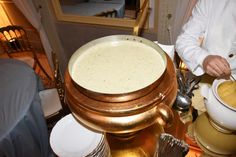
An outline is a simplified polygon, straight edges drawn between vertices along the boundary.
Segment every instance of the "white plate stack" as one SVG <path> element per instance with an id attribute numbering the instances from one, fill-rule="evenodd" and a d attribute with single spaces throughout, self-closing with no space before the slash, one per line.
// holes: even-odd
<path id="1" fill-rule="evenodd" d="M 51 147 L 55 154 L 59 156 L 60 157 L 109 157 L 110 155 L 110 149 L 104 134 L 95 132 L 88 129 L 79 123 L 72 115 L 73 114 L 70 114 L 60 119 L 53 128 L 50 135 L 50 143 Z"/>

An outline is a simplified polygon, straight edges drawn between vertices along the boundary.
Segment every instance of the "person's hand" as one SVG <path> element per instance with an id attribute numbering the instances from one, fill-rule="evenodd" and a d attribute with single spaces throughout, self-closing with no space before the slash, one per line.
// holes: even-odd
<path id="1" fill-rule="evenodd" d="M 214 77 L 226 77 L 230 76 L 231 72 L 231 69 L 229 64 L 227 60 L 224 58 L 220 56 L 216 55 L 210 55 L 206 57 L 203 62 L 203 68 L 206 73 Z"/>

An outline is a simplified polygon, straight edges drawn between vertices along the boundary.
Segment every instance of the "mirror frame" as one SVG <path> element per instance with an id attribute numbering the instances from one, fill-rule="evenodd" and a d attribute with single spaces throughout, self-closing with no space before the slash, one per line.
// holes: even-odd
<path id="1" fill-rule="evenodd" d="M 82 16 L 70 14 L 67 14 L 63 13 L 61 8 L 59 0 L 51 0 L 52 5 L 54 9 L 57 20 L 61 21 L 74 22 L 91 24 L 102 25 L 110 26 L 121 27 L 133 28 L 138 21 L 138 18 L 135 19 L 137 20 L 132 19 L 114 18 L 101 17 L 89 16 Z M 146 22 L 145 28 L 148 28 L 148 19 Z M 141 4 L 142 2 L 144 0 L 141 0 Z"/>

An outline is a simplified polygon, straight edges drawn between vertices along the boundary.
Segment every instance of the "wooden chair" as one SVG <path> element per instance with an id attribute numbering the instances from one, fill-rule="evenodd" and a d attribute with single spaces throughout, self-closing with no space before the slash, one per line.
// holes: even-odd
<path id="1" fill-rule="evenodd" d="M 34 70 L 37 68 L 39 68 L 46 77 L 46 78 L 51 79 L 52 79 L 40 62 L 37 56 L 37 54 L 35 50 L 28 39 L 27 33 L 21 26 L 9 25 L 11 26 L 1 27 L 0 30 L 0 45 L 2 53 L 0 53 L 0 57 L 3 58 L 12 58 L 16 59 L 21 60 L 29 64 Z"/>
<path id="2" fill-rule="evenodd" d="M 55 87 L 53 88 L 43 90 L 39 92 L 39 95 L 41 99 L 41 102 L 45 118 L 47 122 L 48 128 L 50 129 L 54 126 L 55 122 L 56 122 L 64 116 L 71 112 L 65 102 L 64 97 L 65 97 L 64 82 L 61 76 L 61 72 L 59 66 L 59 62 L 57 58 L 55 53 L 53 53 L 52 56 L 52 58 L 54 66 L 54 77 Z"/>

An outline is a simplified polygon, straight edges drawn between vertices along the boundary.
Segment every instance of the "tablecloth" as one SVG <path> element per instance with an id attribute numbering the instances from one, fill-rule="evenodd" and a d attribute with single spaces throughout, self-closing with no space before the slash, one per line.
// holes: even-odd
<path id="1" fill-rule="evenodd" d="M 40 87 L 39 81 L 37 76 L 34 72 L 32 68 L 25 63 L 24 62 L 12 59 L 0 59 L 0 123 L 0 157 L 44 157 L 53 156 L 52 150 L 49 145 L 47 128 L 39 98 L 38 91 Z"/>

